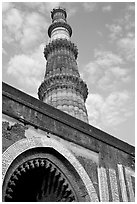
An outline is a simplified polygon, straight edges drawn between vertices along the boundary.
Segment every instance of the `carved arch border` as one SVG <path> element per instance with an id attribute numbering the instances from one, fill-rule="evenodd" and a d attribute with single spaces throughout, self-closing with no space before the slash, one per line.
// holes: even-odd
<path id="1" fill-rule="evenodd" d="M 27 139 L 28 138 L 22 139 L 20 140 L 11 145 L 3 154 L 2 157 L 2 179 L 4 180 L 6 173 L 11 164 L 15 158 L 24 152 L 31 149 L 39 147 L 45 147 L 52 148 L 65 157 L 72 166 L 73 166 L 80 177 L 84 184 L 91 202 L 99 202 L 97 194 L 92 182 L 89 177 L 84 168 L 76 158 L 70 150 L 69 150 L 61 143 L 54 139 L 49 138 L 45 137 L 34 137 Z"/>

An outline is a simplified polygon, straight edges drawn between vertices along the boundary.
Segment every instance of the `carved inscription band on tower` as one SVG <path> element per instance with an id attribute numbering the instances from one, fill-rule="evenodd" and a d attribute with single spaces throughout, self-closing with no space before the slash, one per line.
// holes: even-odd
<path id="1" fill-rule="evenodd" d="M 78 55 L 78 50 L 75 44 L 71 42 L 72 29 L 66 20 L 67 16 L 66 10 L 62 8 L 58 8 L 51 11 L 52 24 L 49 26 L 48 33 L 50 40 L 49 44 L 45 47 L 44 51 L 44 55 L 47 61 L 45 75 L 44 80 L 40 86 L 38 90 L 38 95 L 40 100 L 75 117 L 88 123 L 88 119 L 87 112 L 85 105 L 85 103 L 88 93 L 87 85 L 83 81 L 80 77 L 76 60 Z"/>

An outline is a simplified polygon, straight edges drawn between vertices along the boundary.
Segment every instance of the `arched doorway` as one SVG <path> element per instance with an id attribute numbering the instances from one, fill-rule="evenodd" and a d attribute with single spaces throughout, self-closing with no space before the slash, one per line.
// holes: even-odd
<path id="1" fill-rule="evenodd" d="M 3 156 L 3 163 L 5 162 L 3 169 L 3 201 L 20 202 L 59 202 L 67 202 L 76 201 L 81 202 L 98 201 L 97 195 L 92 183 L 84 169 L 78 161 L 70 151 L 65 148 L 61 143 L 49 138 L 43 138 L 39 137 L 37 138 L 24 139 L 17 142 L 10 147 L 6 151 Z"/>
<path id="2" fill-rule="evenodd" d="M 32 151 L 28 151 L 23 155 L 22 155 L 16 159 L 9 170 L 9 176 L 5 191 L 4 201 L 9 202 L 66 202 L 79 201 L 79 189 L 77 185 L 76 180 L 71 171 L 68 170 L 66 165 L 58 157 L 53 154 L 54 151 L 49 150 L 51 149 L 46 149 L 46 152 L 44 152 L 39 149 L 33 149 Z M 24 158 L 25 155 L 25 160 Z"/>

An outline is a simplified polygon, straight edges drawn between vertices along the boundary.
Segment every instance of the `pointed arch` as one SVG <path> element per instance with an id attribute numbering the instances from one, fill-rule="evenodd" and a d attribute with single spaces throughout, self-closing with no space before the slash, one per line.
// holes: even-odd
<path id="1" fill-rule="evenodd" d="M 48 138 L 47 139 L 46 134 L 44 138 L 43 136 L 41 137 L 32 137 L 28 139 L 23 139 L 18 141 L 9 147 L 3 154 L 3 164 L 2 171 L 3 181 L 9 168 L 13 161 L 20 155 L 24 152 L 28 150 L 29 150 L 40 147 L 43 148 L 51 148 L 58 152 L 60 154 L 72 165 L 84 184 L 87 194 L 89 198 L 88 200 L 91 202 L 99 202 L 97 194 L 92 182 L 89 177 L 87 173 L 83 167 L 70 150 L 67 149 L 66 146 L 54 139 Z"/>

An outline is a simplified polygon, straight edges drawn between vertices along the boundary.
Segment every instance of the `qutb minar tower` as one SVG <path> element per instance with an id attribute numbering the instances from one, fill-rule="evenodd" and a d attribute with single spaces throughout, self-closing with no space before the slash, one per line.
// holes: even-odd
<path id="1" fill-rule="evenodd" d="M 76 60 L 78 55 L 78 50 L 75 44 L 71 42 L 72 29 L 66 20 L 67 16 L 66 10 L 62 8 L 55 8 L 51 13 L 52 23 L 48 29 L 48 34 L 50 39 L 49 44 L 45 47 L 44 51 L 44 55 L 47 61 L 45 75 L 44 80 L 40 86 L 38 92 L 39 99 L 46 103 L 71 115 L 87 123 L 88 123 L 88 119 L 87 112 L 85 105 L 85 103 L 88 93 L 87 85 L 83 81 L 80 77 Z"/>

